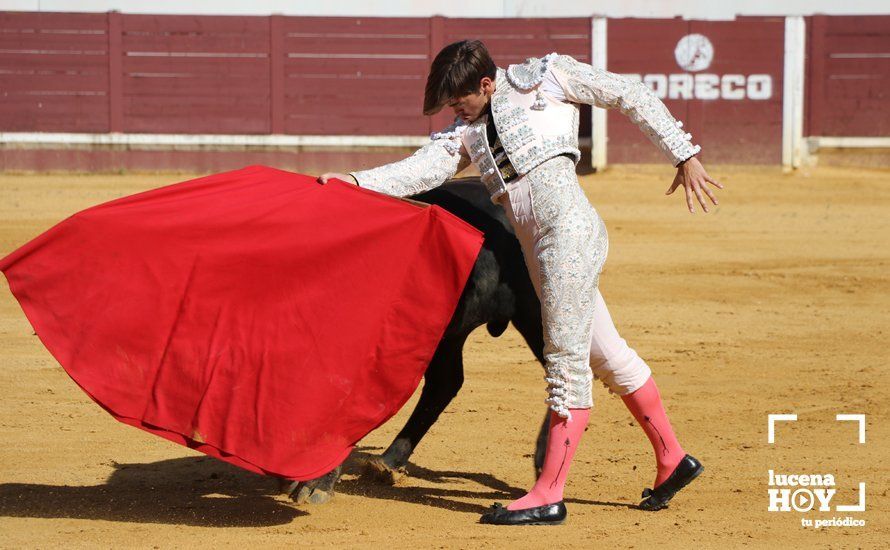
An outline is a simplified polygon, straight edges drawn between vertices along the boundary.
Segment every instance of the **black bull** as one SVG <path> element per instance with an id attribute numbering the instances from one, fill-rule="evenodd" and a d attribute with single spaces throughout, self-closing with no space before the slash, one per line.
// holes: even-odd
<path id="1" fill-rule="evenodd" d="M 463 178 L 449 181 L 446 185 L 409 198 L 439 206 L 466 221 L 484 233 L 484 243 L 452 318 L 425 373 L 425 381 L 419 401 L 406 424 L 383 454 L 368 461 L 365 472 L 381 481 L 393 483 L 404 474 L 409 458 L 423 437 L 461 388 L 463 381 L 463 348 L 469 333 L 484 324 L 492 336 L 500 336 L 511 322 L 522 336 L 537 359 L 543 365 L 543 334 L 540 303 L 533 286 L 517 239 L 502 207 L 492 203 L 486 190 L 478 178 Z M 322 503 L 330 499 L 341 471 L 340 465 L 327 475 L 308 481 L 290 483 L 287 490 L 298 503 Z M 548 415 L 545 415 L 538 438 L 534 462 L 536 470 L 540 471 L 546 443 Z"/>

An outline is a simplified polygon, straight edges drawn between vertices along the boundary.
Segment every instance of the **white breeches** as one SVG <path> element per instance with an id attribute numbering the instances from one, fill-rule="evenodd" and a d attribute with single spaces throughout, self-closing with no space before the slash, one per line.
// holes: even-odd
<path id="1" fill-rule="evenodd" d="M 507 185 L 507 191 L 500 199 L 521 246 L 532 281 L 541 303 L 544 341 L 545 379 L 548 383 L 548 405 L 562 417 L 571 417 L 568 409 L 592 407 L 592 377 L 601 380 L 609 390 L 620 395 L 631 393 L 643 385 L 652 373 L 649 367 L 617 332 L 598 288 L 598 278 L 608 252 L 608 236 L 604 223 L 585 195 L 578 182 L 573 160 L 565 156 L 557 156 L 546 161 Z"/>

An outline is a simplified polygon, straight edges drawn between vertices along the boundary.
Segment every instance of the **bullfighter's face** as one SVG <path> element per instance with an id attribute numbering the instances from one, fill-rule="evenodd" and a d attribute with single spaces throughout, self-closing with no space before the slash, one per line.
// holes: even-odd
<path id="1" fill-rule="evenodd" d="M 471 123 L 477 120 L 482 114 L 486 112 L 492 94 L 495 90 L 494 82 L 488 77 L 483 77 L 480 83 L 480 88 L 479 92 L 466 95 L 450 100 L 447 105 L 453 109 L 455 114 L 467 123 Z"/>

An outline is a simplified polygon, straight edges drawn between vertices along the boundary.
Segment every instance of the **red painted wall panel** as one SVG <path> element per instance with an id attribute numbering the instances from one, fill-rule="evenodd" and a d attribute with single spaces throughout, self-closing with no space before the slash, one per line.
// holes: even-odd
<path id="1" fill-rule="evenodd" d="M 808 83 L 806 111 L 806 130 L 808 134 L 820 136 L 890 136 L 890 109 L 888 105 L 890 81 L 890 16 L 857 17 L 853 16 L 814 16 L 808 19 L 808 35 L 810 42 L 808 64 Z"/>
<path id="2" fill-rule="evenodd" d="M 271 132 L 270 117 L 269 17 L 123 15 L 122 20 L 122 132 L 187 133 L 265 134 Z"/>
<path id="3" fill-rule="evenodd" d="M 284 33 L 282 59 L 284 66 L 284 131 L 290 134 L 364 135 L 421 135 L 429 132 L 427 119 L 421 113 L 424 87 L 428 66 L 430 20 L 426 18 L 404 18 L 284 17 L 282 23 Z"/>
<path id="4" fill-rule="evenodd" d="M 673 115 L 684 123 L 684 129 L 692 134 L 693 142 L 702 146 L 701 158 L 724 163 L 781 163 L 782 93 L 784 18 L 740 18 L 734 21 L 688 21 L 679 19 L 669 20 L 618 19 L 609 21 L 608 71 L 625 74 L 639 74 L 658 93 Z M 613 110 L 608 115 L 608 158 L 611 163 L 638 162 L 666 163 L 667 159 L 624 114 Z M 771 90 L 766 93 L 766 82 Z"/>
<path id="5" fill-rule="evenodd" d="M 108 55 L 107 16 L 103 14 L 75 14 L 0 12 L 0 131 L 106 132 L 108 127 Z"/>

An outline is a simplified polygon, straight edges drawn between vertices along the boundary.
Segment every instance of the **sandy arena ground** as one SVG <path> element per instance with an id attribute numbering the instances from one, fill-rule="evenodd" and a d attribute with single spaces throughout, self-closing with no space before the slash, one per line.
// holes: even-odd
<path id="1" fill-rule="evenodd" d="M 708 215 L 686 213 L 680 194 L 663 197 L 674 171 L 668 167 L 624 167 L 581 179 L 585 190 L 608 224 L 612 248 L 600 285 L 620 332 L 652 366 L 682 444 L 705 464 L 706 472 L 674 500 L 669 510 L 649 514 L 632 507 L 655 476 L 650 446 L 619 400 L 598 385 L 591 423 L 572 468 L 566 493 L 570 516 L 565 526 L 509 528 L 479 525 L 476 519 L 490 503 L 519 497 L 532 483 L 531 446 L 544 408 L 545 386 L 540 368 L 513 328 L 496 340 L 480 327 L 467 348 L 465 387 L 412 457 L 411 477 L 393 488 L 361 480 L 353 458 L 334 501 L 324 506 L 299 508 L 276 493 L 277 481 L 240 470 L 114 421 L 76 386 L 43 347 L 5 284 L 0 293 L 0 540 L 3 547 L 279 547 L 336 546 L 484 548 L 565 547 L 688 548 L 743 547 L 886 547 L 890 534 L 888 503 L 890 385 L 887 364 L 890 251 L 890 171 L 823 167 L 785 176 L 776 168 L 709 167 L 725 184 L 720 207 Z M 127 194 L 189 178 L 182 175 L 30 176 L 0 175 L 0 254 L 4 255 L 77 210 Z M 768 512 L 768 469 L 782 473 L 833 473 L 838 486 L 832 505 L 857 503 L 858 481 L 866 482 L 866 512 Z M 413 406 L 413 399 L 400 414 L 360 443 L 358 457 L 380 452 L 398 431 Z M 800 519 L 864 518 L 865 527 L 802 528 Z M 767 444 L 767 414 L 797 413 L 800 421 L 777 425 L 777 443 Z M 834 421 L 837 413 L 867 414 L 867 442 L 858 444 L 856 423 Z"/>

